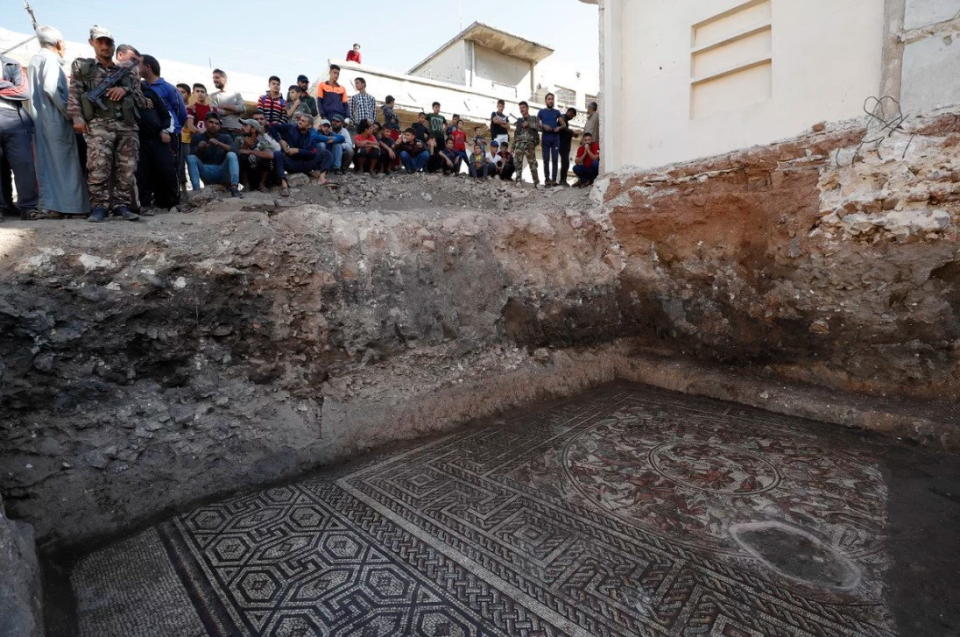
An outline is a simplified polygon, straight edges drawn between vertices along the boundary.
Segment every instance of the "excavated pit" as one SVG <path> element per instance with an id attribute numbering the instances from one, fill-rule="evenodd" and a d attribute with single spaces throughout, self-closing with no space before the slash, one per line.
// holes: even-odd
<path id="1" fill-rule="evenodd" d="M 252 192 L 241 202 L 211 197 L 188 214 L 163 214 L 138 224 L 61 222 L 0 223 L 0 485 L 7 514 L 32 524 L 43 552 L 72 551 L 219 495 L 287 479 L 399 440 L 417 438 L 545 398 L 564 397 L 619 378 L 846 426 L 873 430 L 940 449 L 960 450 L 960 320 L 960 117 L 911 118 L 880 154 L 859 147 L 863 129 L 848 124 L 779 144 L 649 172 L 608 175 L 593 191 L 551 190 L 428 176 L 378 178 L 347 176 L 335 190 L 299 184 L 289 200 Z"/>

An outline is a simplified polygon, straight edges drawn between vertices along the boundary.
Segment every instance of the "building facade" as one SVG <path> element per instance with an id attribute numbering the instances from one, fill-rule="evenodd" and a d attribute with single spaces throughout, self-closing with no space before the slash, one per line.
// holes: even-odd
<path id="1" fill-rule="evenodd" d="M 716 154 L 800 134 L 818 122 L 844 120 L 862 116 L 869 97 L 890 96 L 900 101 L 904 113 L 926 111 L 960 102 L 960 0 L 710 0 L 581 0 L 599 5 L 601 38 L 601 116 L 605 171 L 629 167 L 644 169 Z"/>
<path id="2" fill-rule="evenodd" d="M 475 21 L 408 71 L 407 75 L 466 87 L 472 90 L 514 102 L 527 101 L 542 103 L 546 94 L 552 92 L 556 94 L 558 104 L 574 107 L 582 111 L 590 99 L 597 91 L 596 60 L 586 60 L 583 68 L 571 69 L 551 59 L 552 48 Z"/>

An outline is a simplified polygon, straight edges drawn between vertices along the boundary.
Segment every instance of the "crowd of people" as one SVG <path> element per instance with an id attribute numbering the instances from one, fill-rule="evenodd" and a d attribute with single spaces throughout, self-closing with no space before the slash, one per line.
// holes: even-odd
<path id="1" fill-rule="evenodd" d="M 459 114 L 447 121 L 438 102 L 402 130 L 392 95 L 380 103 L 368 93 L 365 78 L 355 78 L 352 96 L 339 82 L 341 68 L 334 64 L 311 96 L 309 77 L 301 74 L 283 95 L 280 77 L 269 77 L 267 90 L 250 113 L 240 94 L 228 88 L 228 74 L 217 68 L 212 73 L 212 92 L 202 83 L 172 85 L 162 77 L 159 61 L 127 44 L 116 45 L 110 30 L 95 25 L 89 32 L 94 58 L 77 58 L 67 73 L 62 66 L 65 50 L 62 34 L 52 27 L 37 27 L 40 49 L 27 68 L 4 56 L 0 81 L 0 157 L 12 172 L 17 194 L 16 208 L 22 219 L 57 218 L 80 215 L 95 223 L 113 216 L 133 221 L 158 209 L 175 209 L 188 194 L 212 185 L 223 185 L 233 197 L 243 197 L 243 191 L 277 188 L 282 196 L 289 196 L 288 175 L 302 173 L 316 184 L 327 184 L 329 173 L 427 172 L 521 181 L 525 163 L 535 186 L 540 183 L 537 149 L 541 148 L 544 186 L 567 186 L 573 142 L 579 137 L 573 168 L 577 186 L 589 186 L 598 175 L 600 158 L 597 104 L 589 104 L 586 126 L 580 134 L 570 125 L 578 112 L 573 108 L 557 110 L 553 93 L 545 96 L 545 106 L 534 115 L 525 101 L 519 103 L 520 117 L 504 114 L 505 102 L 500 100 L 490 118 L 488 136 L 477 125 L 469 135 Z M 9 184 L 0 195 L 4 212 L 14 208 Z M 360 44 L 353 45 L 347 59 L 360 62 Z"/>

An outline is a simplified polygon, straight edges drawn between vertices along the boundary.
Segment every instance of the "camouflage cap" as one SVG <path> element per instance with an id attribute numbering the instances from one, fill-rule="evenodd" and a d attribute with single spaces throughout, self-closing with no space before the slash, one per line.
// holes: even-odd
<path id="1" fill-rule="evenodd" d="M 106 38 L 112 40 L 114 39 L 111 32 L 107 28 L 97 25 L 93 25 L 90 30 L 90 39 L 95 40 L 101 38 Z"/>

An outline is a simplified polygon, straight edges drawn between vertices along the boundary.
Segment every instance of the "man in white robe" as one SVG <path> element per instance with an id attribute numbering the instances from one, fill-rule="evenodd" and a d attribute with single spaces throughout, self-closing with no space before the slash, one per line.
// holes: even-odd
<path id="1" fill-rule="evenodd" d="M 41 49 L 30 61 L 29 70 L 35 125 L 36 169 L 40 190 L 40 209 L 70 215 L 86 215 L 91 212 L 75 134 L 66 110 L 68 91 L 68 79 L 62 67 L 65 45 L 62 35 L 57 29 L 46 26 L 38 26 L 37 33 Z"/>

